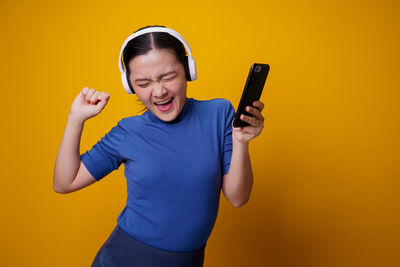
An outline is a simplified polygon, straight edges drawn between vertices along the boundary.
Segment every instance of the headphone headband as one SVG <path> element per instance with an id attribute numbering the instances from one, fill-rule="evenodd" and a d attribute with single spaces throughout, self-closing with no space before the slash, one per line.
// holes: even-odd
<path id="1" fill-rule="evenodd" d="M 119 55 L 119 67 L 123 84 L 126 91 L 131 94 L 133 93 L 133 88 L 131 89 L 127 80 L 127 75 L 122 56 L 123 56 L 123 52 L 128 42 L 133 39 L 139 36 L 147 33 L 156 32 L 163 32 L 167 33 L 171 35 L 180 41 L 184 46 L 188 54 L 187 59 L 188 67 L 190 75 L 191 81 L 196 81 L 197 75 L 194 58 L 193 58 L 190 46 L 188 44 L 184 38 L 177 32 L 171 29 L 163 27 L 150 27 L 138 31 L 129 36 L 124 42 L 121 48 Z"/>

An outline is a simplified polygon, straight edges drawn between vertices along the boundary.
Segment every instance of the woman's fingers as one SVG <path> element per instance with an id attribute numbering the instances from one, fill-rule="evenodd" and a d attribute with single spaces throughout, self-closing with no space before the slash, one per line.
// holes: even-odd
<path id="1" fill-rule="evenodd" d="M 248 106 L 246 107 L 246 111 L 253 115 L 252 117 L 250 116 L 244 115 L 243 120 L 247 122 L 253 126 L 259 126 L 260 124 L 257 120 L 261 121 L 262 122 L 264 121 L 264 117 L 262 116 L 261 112 L 264 108 L 264 104 L 260 101 L 254 101 L 253 104 L 253 106 Z"/>
<path id="2" fill-rule="evenodd" d="M 239 118 L 250 125 L 248 126 L 233 129 L 236 137 L 241 142 L 247 142 L 259 135 L 260 135 L 264 126 L 264 118 L 261 113 L 264 108 L 264 104 L 260 101 L 254 101 L 252 106 L 247 106 L 246 111 L 251 115 L 247 115 L 241 114 Z"/>
<path id="3" fill-rule="evenodd" d="M 92 104 L 96 105 L 99 101 L 106 100 L 108 100 L 109 96 L 109 94 L 105 92 L 96 91 L 96 90 L 88 88 L 89 87 L 84 87 L 81 92 L 81 97 L 82 95 L 83 101 L 87 104 Z"/>
<path id="4" fill-rule="evenodd" d="M 256 108 L 249 106 L 247 106 L 246 109 L 246 111 L 253 115 L 256 118 L 262 121 L 265 119 L 263 117 L 260 110 Z"/>
<path id="5" fill-rule="evenodd" d="M 86 96 L 89 90 L 89 88 L 88 87 L 84 87 L 81 92 L 82 92 L 83 95 Z"/>
<path id="6" fill-rule="evenodd" d="M 104 108 L 107 103 L 109 98 L 109 94 L 108 94 L 104 92 L 103 93 L 102 91 L 101 96 L 99 96 L 100 100 L 96 105 L 97 107 L 100 111 Z"/>
<path id="7" fill-rule="evenodd" d="M 263 117 L 259 118 L 261 119 L 253 117 L 242 114 L 240 117 L 240 119 L 250 124 L 251 126 L 256 127 L 263 127 Z"/>
<path id="8" fill-rule="evenodd" d="M 109 101 L 107 100 L 111 97 L 110 96 L 108 93 L 104 92 L 102 92 L 99 96 L 99 100 L 102 102 L 106 102 L 105 103 Z"/>
<path id="9" fill-rule="evenodd" d="M 93 89 L 89 89 L 88 93 L 86 95 L 85 100 L 88 102 L 90 102 L 90 98 L 92 97 L 95 92 L 95 90 Z"/>
<path id="10" fill-rule="evenodd" d="M 254 107 L 260 110 L 260 113 L 264 108 L 264 104 L 260 101 L 254 101 L 253 103 L 253 107 Z"/>
<path id="11" fill-rule="evenodd" d="M 87 94 L 89 90 L 89 88 L 87 87 L 85 87 L 81 90 L 80 95 L 81 97 L 84 102 L 88 102 L 85 100 Z"/>
<path id="12" fill-rule="evenodd" d="M 71 106 L 70 113 L 79 118 L 86 120 L 95 116 L 101 112 L 104 108 L 108 101 L 110 97 L 109 93 L 94 90 L 87 87 L 84 87 L 74 100 Z"/>
<path id="13" fill-rule="evenodd" d="M 95 91 L 95 92 L 90 99 L 90 103 L 92 104 L 96 104 L 99 100 L 98 98 L 100 94 L 100 93 L 99 91 Z"/>

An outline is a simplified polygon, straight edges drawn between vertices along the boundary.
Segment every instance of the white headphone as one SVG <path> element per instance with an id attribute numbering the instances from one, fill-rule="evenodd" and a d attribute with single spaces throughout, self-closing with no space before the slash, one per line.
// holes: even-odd
<path id="1" fill-rule="evenodd" d="M 177 32 L 171 29 L 162 27 L 150 27 L 138 31 L 128 37 L 124 42 L 121 49 L 119 56 L 119 67 L 121 74 L 122 83 L 124 88 L 128 94 L 133 94 L 135 93 L 133 88 L 130 84 L 128 74 L 125 68 L 122 56 L 123 56 L 123 52 L 128 42 L 133 39 L 141 35 L 152 32 L 163 32 L 167 33 L 171 35 L 180 41 L 184 46 L 188 54 L 185 58 L 184 66 L 186 71 L 190 72 L 186 76 L 188 81 L 193 81 L 197 79 L 197 75 L 195 63 L 190 47 L 184 38 Z"/>

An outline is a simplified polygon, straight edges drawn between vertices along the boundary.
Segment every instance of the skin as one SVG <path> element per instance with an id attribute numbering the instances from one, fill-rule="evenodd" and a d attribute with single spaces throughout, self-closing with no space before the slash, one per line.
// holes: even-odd
<path id="1" fill-rule="evenodd" d="M 230 201 L 232 205 L 238 208 L 242 206 L 248 202 L 252 188 L 253 182 L 253 176 L 249 153 L 249 141 L 260 135 L 264 126 L 264 119 L 261 113 L 264 108 L 264 104 L 260 101 L 253 101 L 253 107 L 247 106 L 246 110 L 255 117 L 241 115 L 241 120 L 248 122 L 251 126 L 241 127 L 233 127 L 232 136 L 232 155 L 230 167 L 228 173 L 223 177 L 222 186 L 222 190 L 226 198 Z"/>
<path id="2" fill-rule="evenodd" d="M 166 122 L 174 120 L 180 113 L 184 105 L 187 98 L 186 94 L 187 90 L 187 83 L 183 66 L 177 59 L 173 51 L 169 49 L 152 49 L 147 54 L 137 56 L 130 60 L 129 64 L 130 74 L 130 80 L 136 94 L 142 103 L 156 116 L 161 120 Z M 154 102 L 160 102 L 168 99 L 174 96 L 172 109 L 166 112 L 160 111 Z"/>

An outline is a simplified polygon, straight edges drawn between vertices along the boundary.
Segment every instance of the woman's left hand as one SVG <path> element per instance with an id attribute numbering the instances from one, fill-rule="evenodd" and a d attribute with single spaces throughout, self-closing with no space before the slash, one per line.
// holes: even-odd
<path id="1" fill-rule="evenodd" d="M 242 114 L 240 117 L 240 119 L 250 124 L 250 126 L 240 127 L 235 128 L 232 124 L 233 131 L 232 136 L 233 142 L 237 142 L 246 144 L 252 139 L 261 134 L 262 130 L 264 127 L 264 118 L 261 113 L 264 108 L 264 104 L 260 101 L 253 101 L 253 107 L 249 106 L 246 107 L 246 111 L 251 114 L 253 117 Z"/>

